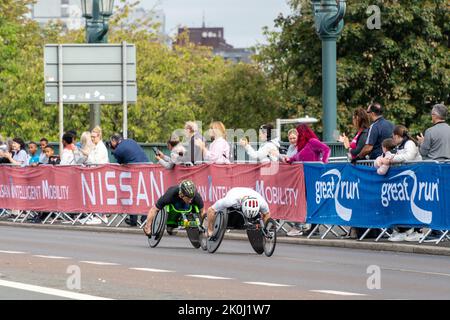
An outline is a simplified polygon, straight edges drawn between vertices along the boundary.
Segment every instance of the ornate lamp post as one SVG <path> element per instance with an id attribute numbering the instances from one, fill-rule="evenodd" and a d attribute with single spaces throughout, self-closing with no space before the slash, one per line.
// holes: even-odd
<path id="1" fill-rule="evenodd" d="M 343 28 L 344 24 L 343 18 L 346 10 L 346 0 L 312 0 L 314 12 L 315 24 L 316 32 L 322 41 L 322 89 L 323 117 L 324 133 L 323 137 L 324 141 L 330 142 L 334 140 L 333 135 L 337 126 L 337 110 L 336 75 L 336 40 Z"/>
<path id="2" fill-rule="evenodd" d="M 83 16 L 86 20 L 86 43 L 108 43 L 107 36 L 109 27 L 108 22 L 109 17 L 112 15 L 113 11 L 114 0 L 81 0 L 81 3 Z M 91 129 L 100 124 L 100 117 L 101 113 L 100 108 L 100 104 L 90 104 L 90 129 Z"/>

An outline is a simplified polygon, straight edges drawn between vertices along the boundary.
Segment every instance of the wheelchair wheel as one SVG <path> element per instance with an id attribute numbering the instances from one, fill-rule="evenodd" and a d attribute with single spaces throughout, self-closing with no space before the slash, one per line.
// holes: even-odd
<path id="1" fill-rule="evenodd" d="M 263 235 L 260 229 L 247 229 L 247 235 L 250 243 L 252 247 L 257 254 L 262 254 L 265 250 L 264 251 L 263 240 Z"/>
<path id="2" fill-rule="evenodd" d="M 187 227 L 186 230 L 188 237 L 193 247 L 197 249 L 201 246 L 200 231 L 198 227 Z"/>
<path id="3" fill-rule="evenodd" d="M 272 256 L 276 246 L 277 232 L 277 225 L 276 223 L 273 219 L 269 218 L 266 224 L 266 230 L 264 235 L 261 231 L 261 234 L 263 234 L 263 247 L 265 255 L 268 257 Z"/>
<path id="4" fill-rule="evenodd" d="M 208 220 L 206 215 L 202 222 L 202 226 L 204 231 L 199 233 L 200 244 L 202 249 L 202 250 L 207 251 L 207 240 L 208 240 L 206 236 L 206 232 L 208 224 Z"/>
<path id="5" fill-rule="evenodd" d="M 152 226 L 152 233 L 150 237 L 148 237 L 148 240 L 150 247 L 154 248 L 158 245 L 164 233 L 165 228 L 168 214 L 167 213 L 165 209 L 161 209 L 156 215 L 153 221 Z"/>
<path id="6" fill-rule="evenodd" d="M 214 226 L 214 231 L 213 236 L 206 240 L 207 245 L 207 249 L 209 253 L 214 253 L 219 247 L 224 237 L 225 232 L 226 230 L 228 219 L 228 214 L 225 212 L 217 212 L 216 215 Z"/>

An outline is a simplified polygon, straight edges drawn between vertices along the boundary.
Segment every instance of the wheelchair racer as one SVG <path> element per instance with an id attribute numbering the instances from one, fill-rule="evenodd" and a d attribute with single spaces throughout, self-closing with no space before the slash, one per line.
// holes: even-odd
<path id="1" fill-rule="evenodd" d="M 216 213 L 232 207 L 241 209 L 242 213 L 249 218 L 255 218 L 260 212 L 265 225 L 270 217 L 269 206 L 266 200 L 257 192 L 251 188 L 241 187 L 236 187 L 229 190 L 224 198 L 217 201 L 207 210 L 208 226 L 206 235 L 208 238 L 212 236 L 214 231 L 214 225 Z"/>
<path id="2" fill-rule="evenodd" d="M 204 213 L 204 205 L 203 200 L 201 196 L 198 192 L 194 183 L 190 180 L 183 180 L 179 185 L 173 186 L 168 189 L 157 201 L 155 205 L 151 208 L 148 214 L 146 224 L 143 229 L 145 234 L 149 237 L 151 236 L 151 230 L 152 223 L 157 213 L 161 210 L 168 205 L 173 205 L 174 209 L 180 211 L 187 211 L 192 210 L 193 207 L 197 207 L 200 212 L 200 217 L 203 217 Z M 169 229 L 168 232 L 172 232 Z"/>

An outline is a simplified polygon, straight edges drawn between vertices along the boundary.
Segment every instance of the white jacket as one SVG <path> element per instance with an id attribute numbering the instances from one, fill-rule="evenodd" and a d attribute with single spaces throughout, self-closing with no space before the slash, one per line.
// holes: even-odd
<path id="1" fill-rule="evenodd" d="M 258 150 L 259 151 L 256 151 L 252 148 L 250 144 L 247 144 L 245 148 L 246 151 L 250 157 L 251 158 L 258 160 L 262 162 L 274 161 L 278 161 L 279 149 L 278 151 L 279 145 L 276 140 L 271 140 L 273 141 L 266 142 L 262 144 Z"/>
<path id="2" fill-rule="evenodd" d="M 89 164 L 105 164 L 109 163 L 108 151 L 106 147 L 103 142 L 104 141 L 100 141 L 91 151 L 88 156 L 86 163 Z"/>
<path id="3" fill-rule="evenodd" d="M 73 165 L 75 164 L 74 155 L 74 151 L 70 150 L 71 149 L 64 148 L 61 154 L 60 159 L 60 165 Z"/>
<path id="4" fill-rule="evenodd" d="M 405 144 L 403 149 L 399 149 L 392 159 L 393 163 L 399 163 L 409 161 L 418 161 L 422 160 L 422 158 L 419 152 L 418 148 L 412 140 L 408 140 Z"/>

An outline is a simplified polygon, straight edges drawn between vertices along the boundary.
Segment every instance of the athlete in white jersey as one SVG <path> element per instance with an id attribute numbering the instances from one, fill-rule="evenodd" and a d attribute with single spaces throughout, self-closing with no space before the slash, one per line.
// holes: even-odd
<path id="1" fill-rule="evenodd" d="M 255 217 L 257 214 L 262 213 L 262 217 L 265 224 L 270 217 L 269 206 L 266 200 L 256 191 L 250 188 L 238 187 L 229 190 L 224 198 L 217 201 L 207 210 L 208 224 L 208 237 L 213 234 L 215 217 L 217 212 L 224 210 L 231 207 L 242 209 L 244 215 Z"/>

